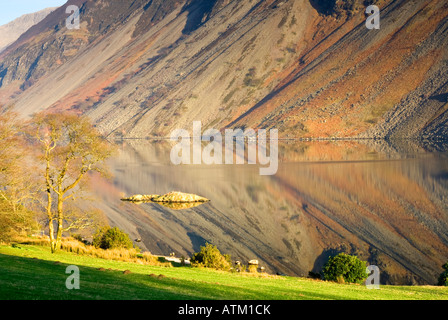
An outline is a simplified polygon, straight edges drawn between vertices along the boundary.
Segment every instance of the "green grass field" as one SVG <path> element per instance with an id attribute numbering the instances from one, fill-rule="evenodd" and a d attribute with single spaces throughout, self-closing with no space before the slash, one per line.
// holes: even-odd
<path id="1" fill-rule="evenodd" d="M 338 300 L 342 299 L 355 300 L 372 300 L 376 299 L 397 300 L 448 300 L 448 287 L 426 286 L 382 286 L 379 290 L 367 289 L 364 285 L 342 284 L 303 278 L 246 274 L 223 272 L 200 268 L 151 266 L 128 262 L 115 261 L 79 255 L 62 251 L 51 254 L 49 248 L 44 246 L 20 245 L 16 247 L 0 245 L 0 300 L 134 300 L 138 299 L 149 300 L 308 300 Z M 67 290 L 65 283 L 68 276 L 65 272 L 68 265 L 77 265 L 80 271 L 80 290 Z M 127 269 L 131 273 L 123 273 Z"/>

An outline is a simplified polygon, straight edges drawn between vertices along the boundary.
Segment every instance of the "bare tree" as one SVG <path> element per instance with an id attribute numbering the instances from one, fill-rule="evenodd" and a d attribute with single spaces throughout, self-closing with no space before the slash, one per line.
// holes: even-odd
<path id="1" fill-rule="evenodd" d="M 43 165 L 42 179 L 46 217 L 48 221 L 50 242 L 52 253 L 60 248 L 63 232 L 86 223 L 87 216 L 81 216 L 67 215 L 64 209 L 64 203 L 70 199 L 75 200 L 80 192 L 80 183 L 88 178 L 87 174 L 92 171 L 106 173 L 105 160 L 112 155 L 114 148 L 106 141 L 100 135 L 93 127 L 87 118 L 73 114 L 56 113 L 41 113 L 34 116 L 30 124 L 29 134 L 35 144 L 39 145 L 40 159 Z"/>

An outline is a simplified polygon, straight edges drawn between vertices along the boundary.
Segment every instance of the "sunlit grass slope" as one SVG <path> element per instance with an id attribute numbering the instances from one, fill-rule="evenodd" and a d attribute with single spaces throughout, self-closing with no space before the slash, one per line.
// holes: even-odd
<path id="1" fill-rule="evenodd" d="M 44 246 L 20 245 L 16 247 L 1 245 L 0 250 L 0 299 L 28 300 L 32 299 L 47 300 L 51 299 L 78 300 L 118 299 L 123 300 L 146 299 L 167 300 L 172 299 L 259 300 L 348 299 L 352 300 L 359 299 L 369 300 L 376 299 L 400 300 L 405 299 L 448 299 L 448 288 L 431 286 L 381 286 L 380 290 L 368 289 L 364 285 L 342 284 L 301 278 L 277 276 L 262 274 L 243 274 L 217 271 L 199 268 L 183 267 L 150 266 L 131 262 L 123 262 L 91 257 L 62 251 L 52 254 L 49 248 Z M 68 265 L 77 265 L 80 271 L 80 290 L 67 290 L 65 283 L 69 274 L 65 273 Z"/>

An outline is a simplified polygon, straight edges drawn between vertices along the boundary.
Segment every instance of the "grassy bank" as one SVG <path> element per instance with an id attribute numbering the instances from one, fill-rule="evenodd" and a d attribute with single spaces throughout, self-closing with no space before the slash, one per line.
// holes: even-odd
<path id="1" fill-rule="evenodd" d="M 256 274 L 242 274 L 187 267 L 176 267 L 160 265 L 153 266 L 130 262 L 111 260 L 61 251 L 51 255 L 49 247 L 30 245 L 20 245 L 16 247 L 0 245 L 0 299 L 33 299 L 46 300 L 50 299 L 79 300 L 118 299 L 122 300 L 145 299 L 167 300 L 172 299 L 263 300 L 282 300 L 291 299 L 298 300 L 321 299 L 361 299 L 366 300 L 379 299 L 398 300 L 425 299 L 448 299 L 448 288 L 432 286 L 383 286 L 378 290 L 369 290 L 364 285 L 342 284 L 301 278 Z M 67 265 L 77 265 L 80 270 L 80 290 L 68 290 L 64 284 L 68 276 L 65 272 Z"/>

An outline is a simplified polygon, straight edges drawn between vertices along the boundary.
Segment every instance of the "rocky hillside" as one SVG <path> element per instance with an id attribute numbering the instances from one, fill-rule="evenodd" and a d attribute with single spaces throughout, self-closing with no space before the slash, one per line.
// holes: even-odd
<path id="1" fill-rule="evenodd" d="M 204 128 L 211 127 L 220 129 L 228 127 L 278 128 L 280 137 L 341 137 L 386 138 L 416 137 L 440 140 L 447 137 L 448 41 L 448 2 L 435 0 L 326 1 L 322 0 L 178 0 L 174 1 L 150 0 L 123 1 L 119 0 L 71 0 L 26 33 L 0 56 L 0 104 L 13 104 L 25 116 L 42 109 L 69 110 L 88 114 L 102 131 L 111 137 L 151 137 L 168 136 L 173 129 L 182 128 L 191 130 L 192 121 L 201 120 Z M 365 8 L 373 2 L 381 8 L 381 28 L 370 30 L 365 26 Z M 65 28 L 65 5 L 79 5 L 81 27 L 78 31 Z"/>
<path id="2" fill-rule="evenodd" d="M 4 50 L 7 46 L 11 44 L 19 38 L 21 34 L 28 30 L 29 28 L 43 20 L 49 13 L 55 10 L 55 8 L 47 8 L 42 10 L 35 13 L 26 14 L 4 25 L 0 25 L 0 52 Z"/>

